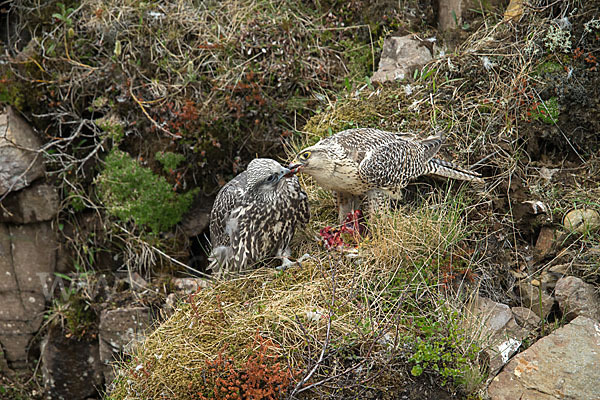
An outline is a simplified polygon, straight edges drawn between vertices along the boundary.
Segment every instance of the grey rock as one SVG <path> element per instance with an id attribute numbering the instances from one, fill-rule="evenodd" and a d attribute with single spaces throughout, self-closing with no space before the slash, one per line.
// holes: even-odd
<path id="1" fill-rule="evenodd" d="M 558 302 L 564 317 L 569 321 L 578 316 L 585 316 L 600 322 L 600 298 L 594 286 L 585 282 L 579 278 L 572 276 L 567 276 L 558 280 L 555 289 L 555 296 Z"/>
<path id="2" fill-rule="evenodd" d="M 59 199 L 57 191 L 54 187 L 43 182 L 36 182 L 29 187 L 10 194 L 6 197 L 2 203 L 3 207 L 0 211 L 0 222 L 6 222 L 20 224 L 26 224 L 34 222 L 48 221 L 54 218 L 58 212 L 59 204 Z"/>
<path id="3" fill-rule="evenodd" d="M 43 176 L 45 172 L 42 156 L 38 152 L 41 142 L 34 132 L 24 119 L 14 110 L 8 106 L 6 113 L 0 115 L 0 196 L 10 191 L 16 191 L 28 186 L 35 180 Z"/>
<path id="4" fill-rule="evenodd" d="M 523 307 L 512 307 L 511 311 L 518 325 L 530 331 L 537 329 L 541 324 L 541 318 L 532 311 L 531 309 Z"/>
<path id="5" fill-rule="evenodd" d="M 30 341 L 41 326 L 46 300 L 50 300 L 51 286 L 55 264 L 56 238 L 49 222 L 43 222 L 25 225 L 10 225 L 0 223 L 0 282 L 0 344 L 4 351 L 4 355 L 11 368 L 19 369 L 25 366 L 27 358 L 27 351 Z"/>
<path id="6" fill-rule="evenodd" d="M 415 69 L 419 68 L 428 62 L 432 60 L 432 54 L 427 44 L 417 39 L 412 34 L 400 37 L 389 37 L 385 39 L 378 69 L 373 75 L 371 79 L 374 82 L 384 82 L 411 77 Z"/>
<path id="7" fill-rule="evenodd" d="M 103 381 L 102 368 L 99 355 L 98 340 L 88 341 L 65 337 L 61 329 L 51 328 L 41 346 L 41 366 L 46 394 L 50 398 L 63 400 L 78 400 L 97 395 Z"/>
<path id="8" fill-rule="evenodd" d="M 478 338 L 482 341 L 484 348 L 490 359 L 490 375 L 494 375 L 508 360 L 517 350 L 520 346 L 522 339 L 528 335 L 529 331 L 520 327 L 516 322 L 510 309 L 507 305 L 495 302 L 485 297 L 477 296 L 468 308 L 467 326 L 466 330 L 470 335 Z"/>
<path id="9" fill-rule="evenodd" d="M 113 369 L 110 363 L 114 361 L 115 357 L 129 353 L 135 345 L 143 341 L 152 323 L 149 307 L 131 307 L 129 308 L 121 308 L 110 310 L 103 310 L 100 316 L 99 331 L 99 348 L 100 358 L 104 366 L 104 377 L 107 384 L 111 382 L 114 377 Z"/>
<path id="10" fill-rule="evenodd" d="M 554 298 L 547 293 L 542 287 L 532 285 L 529 281 L 521 281 L 518 286 L 517 293 L 520 297 L 522 302 L 522 306 L 530 309 L 541 318 L 546 318 L 550 312 L 552 307 L 554 304 Z"/>
<path id="11" fill-rule="evenodd" d="M 445 31 L 455 29 L 462 26 L 463 0 L 436 0 L 437 5 L 437 9 L 438 27 L 441 31 Z"/>
<path id="12" fill-rule="evenodd" d="M 568 399 L 575 400 L 598 400 L 598 382 L 600 382 L 600 353 L 598 349 L 600 341 L 600 323 L 586 317 L 578 317 L 570 323 L 538 341 L 526 350 L 513 358 L 505 367 L 502 372 L 495 377 L 488 388 L 488 394 L 491 400 L 560 400 Z"/>

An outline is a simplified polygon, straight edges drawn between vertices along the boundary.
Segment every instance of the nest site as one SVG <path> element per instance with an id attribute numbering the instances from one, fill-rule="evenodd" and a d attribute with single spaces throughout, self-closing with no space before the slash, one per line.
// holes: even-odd
<path id="1" fill-rule="evenodd" d="M 596 1 L 579 8 L 573 3 L 528 5 L 519 21 L 505 22 L 500 14 L 489 13 L 453 53 L 438 56 L 407 81 L 378 85 L 355 78 L 372 71 L 377 46 L 369 29 L 356 25 L 365 42 L 351 46 L 344 36 L 326 38 L 339 47 L 316 44 L 311 58 L 286 47 L 269 75 L 243 69 L 254 56 L 264 57 L 262 40 L 272 35 L 272 20 L 247 17 L 269 15 L 293 42 L 314 32 L 339 32 L 309 25 L 316 17 L 270 2 L 260 3 L 260 13 L 248 3 L 227 3 L 211 13 L 192 12 L 182 3 L 139 7 L 124 2 L 102 3 L 84 2 L 66 16 L 86 15 L 56 35 L 59 39 L 92 31 L 111 44 L 93 43 L 108 60 L 117 57 L 118 67 L 50 56 L 41 67 L 16 61 L 12 72 L 34 74 L 56 62 L 59 75 L 47 89 L 69 106 L 57 105 L 48 118 L 62 117 L 61 127 L 77 122 L 88 139 L 74 159 L 70 141 L 58 141 L 66 149 L 48 155 L 69 198 L 81 199 L 85 208 L 97 210 L 116 225 L 102 240 L 123 242 L 106 252 L 127 252 L 128 267 L 149 272 L 171 261 L 152 254 L 157 247 L 182 260 L 186 248 L 173 237 L 148 236 L 133 221 L 119 222 L 120 213 L 110 211 L 110 201 L 123 200 L 96 192 L 88 187 L 102 187 L 102 160 L 110 147 L 123 149 L 155 171 L 163 169 L 155 154 L 165 149 L 184 156 L 188 167 L 174 167 L 181 175 L 165 172 L 167 181 L 183 192 L 193 186 L 208 194 L 240 170 L 253 154 L 267 155 L 285 149 L 289 154 L 332 133 L 355 126 L 424 133 L 443 130 L 447 139 L 441 157 L 479 170 L 485 178 L 485 186 L 421 179 L 407 189 L 406 200 L 392 213 L 368 222 L 371 235 L 349 250 L 328 252 L 315 237 L 320 229 L 336 220 L 333 197 L 305 177 L 300 178 L 311 202 L 311 222 L 294 240 L 295 255 L 310 254 L 300 266 L 281 273 L 266 267 L 226 281 L 218 281 L 180 301 L 174 314 L 160 324 L 119 368 L 108 398 L 240 398 L 241 394 L 260 397 L 396 398 L 401 395 L 446 399 L 458 394 L 478 399 L 487 375 L 479 333 L 465 328 L 464 306 L 476 293 L 513 306 L 521 302 L 515 289 L 518 280 L 536 277 L 553 265 L 568 264 L 571 273 L 598 285 L 598 233 L 565 234 L 553 250 L 541 257 L 534 248 L 542 226 L 561 228 L 563 214 L 574 208 L 599 208 L 599 130 L 598 62 L 600 26 Z M 141 31 L 135 20 L 151 11 L 164 15 L 159 24 L 170 41 L 152 40 L 156 30 Z M 194 37 L 199 23 L 231 27 L 210 37 Z M 367 56 L 360 69 L 341 55 L 346 50 Z M 527 201 L 540 201 L 547 209 L 543 215 L 530 214 Z M 256 33 L 229 49 L 235 31 Z M 81 119 L 79 102 L 94 108 L 89 117 Z M 86 94 L 87 87 L 101 87 L 110 91 Z M 289 119 L 259 118 L 265 115 L 287 115 Z M 30 108 L 39 102 L 16 98 Z M 158 65 L 150 77 L 146 65 Z M 169 229 L 159 223 L 149 231 Z M 79 211 L 68 203 L 71 215 Z M 308 121 L 298 127 L 297 117 Z M 206 78 L 213 69 L 222 72 Z"/>

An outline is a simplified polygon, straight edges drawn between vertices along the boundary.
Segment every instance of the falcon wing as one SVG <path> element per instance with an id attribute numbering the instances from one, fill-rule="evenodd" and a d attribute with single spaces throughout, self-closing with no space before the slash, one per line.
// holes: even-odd
<path id="1" fill-rule="evenodd" d="M 427 162 L 433 156 L 436 143 L 409 141 L 405 141 L 401 140 L 388 143 L 373 149 L 367 153 L 359 165 L 359 172 L 361 176 L 365 181 L 378 187 L 385 188 L 403 187 L 407 185 L 410 180 L 423 174 L 427 169 Z"/>
<path id="2" fill-rule="evenodd" d="M 246 191 L 246 172 L 244 171 L 230 181 L 219 191 L 212 208 L 210 218 L 210 234 L 212 247 L 215 248 L 218 246 L 228 246 L 230 243 L 230 238 L 226 231 L 226 226 L 230 213 L 238 206 Z"/>

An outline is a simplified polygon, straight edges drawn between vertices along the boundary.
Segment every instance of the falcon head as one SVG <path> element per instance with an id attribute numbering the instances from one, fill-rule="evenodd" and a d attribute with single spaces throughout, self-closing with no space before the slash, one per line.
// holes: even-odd
<path id="1" fill-rule="evenodd" d="M 290 169 L 283 167 L 277 162 L 275 160 L 262 158 L 257 158 L 250 162 L 246 171 L 247 175 L 247 186 L 248 192 L 258 196 L 264 196 L 269 197 L 275 194 L 276 191 L 283 186 L 285 178 L 293 176 L 293 173 Z"/>
<path id="2" fill-rule="evenodd" d="M 333 161 L 325 148 L 317 144 L 306 148 L 298 153 L 295 158 L 289 166 L 289 169 L 295 172 L 300 171 L 314 176 L 319 175 L 326 171 L 330 171 L 333 167 Z"/>

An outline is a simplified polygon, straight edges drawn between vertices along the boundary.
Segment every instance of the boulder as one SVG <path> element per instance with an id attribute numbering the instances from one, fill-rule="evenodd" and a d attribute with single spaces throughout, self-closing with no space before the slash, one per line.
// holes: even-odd
<path id="1" fill-rule="evenodd" d="M 535 286 L 531 283 L 527 281 L 521 281 L 518 286 L 517 293 L 520 297 L 522 302 L 522 306 L 530 309 L 541 318 L 546 318 L 550 312 L 554 303 L 553 297 L 546 293 L 546 292 L 541 286 Z"/>
<path id="2" fill-rule="evenodd" d="M 0 222 L 4 222 L 20 224 L 26 224 L 35 222 L 48 221 L 52 219 L 57 215 L 59 207 L 59 197 L 55 187 L 43 182 L 33 183 L 30 187 L 11 193 L 2 202 L 3 207 L 0 210 Z"/>
<path id="3" fill-rule="evenodd" d="M 477 296 L 469 306 L 468 310 L 467 325 L 467 331 L 483 340 L 483 346 L 490 359 L 490 375 L 493 376 L 508 360 L 517 350 L 520 346 L 522 340 L 528 335 L 529 331 L 520 327 L 516 322 L 510 309 L 507 305 L 495 302 L 487 298 Z"/>
<path id="4" fill-rule="evenodd" d="M 8 192 L 19 190 L 28 186 L 35 180 L 43 176 L 45 172 L 42 156 L 38 151 L 42 143 L 28 124 L 17 112 L 8 106 L 6 113 L 0 114 L 0 197 Z"/>
<path id="5" fill-rule="evenodd" d="M 26 365 L 28 344 L 41 325 L 46 302 L 51 294 L 51 281 L 55 266 L 56 238 L 49 222 L 42 222 L 25 225 L 9 225 L 0 223 L 0 291 L 0 344 L 4 351 L 4 355 L 11 368 L 20 369 Z"/>
<path id="6" fill-rule="evenodd" d="M 563 224 L 566 229 L 571 232 L 583 233 L 596 230 L 600 228 L 600 214 L 597 210 L 589 208 L 584 208 L 582 209 L 575 209 L 566 213 L 563 219 Z"/>
<path id="7" fill-rule="evenodd" d="M 492 381 L 488 388 L 488 394 L 491 400 L 549 400 L 570 399 L 587 400 L 598 399 L 598 382 L 600 382 L 600 353 L 598 349 L 600 341 L 600 324 L 592 319 L 582 316 L 576 318 L 570 323 L 538 341 L 526 350 L 514 357 Z"/>
<path id="8" fill-rule="evenodd" d="M 99 356 L 99 348 L 97 340 L 90 341 L 82 340 L 73 337 L 67 338 L 60 329 L 50 328 L 41 346 L 41 368 L 44 379 L 44 384 L 47 396 L 52 399 L 77 400 L 82 400 L 92 396 L 97 396 L 102 383 L 102 366 Z"/>
<path id="9" fill-rule="evenodd" d="M 532 331 L 540 327 L 542 321 L 540 317 L 534 313 L 531 309 L 523 307 L 512 307 L 511 311 L 518 325 L 530 331 Z"/>
<path id="10" fill-rule="evenodd" d="M 560 309 L 567 321 L 569 321 L 579 316 L 585 316 L 600 322 L 600 298 L 597 293 L 595 287 L 591 284 L 586 283 L 579 278 L 572 276 L 567 276 L 558 280 L 555 289 L 555 296 L 559 304 Z"/>
<path id="11" fill-rule="evenodd" d="M 146 332 L 152 324 L 152 320 L 149 307 L 130 307 L 110 310 L 103 310 L 100 316 L 99 333 L 99 353 L 103 366 L 104 379 L 108 385 L 115 376 L 110 363 L 124 353 L 129 353 L 134 346 L 145 339 Z"/>
<path id="12" fill-rule="evenodd" d="M 428 46 L 432 46 L 432 43 L 419 40 L 412 35 L 408 35 L 400 37 L 389 37 L 385 39 L 378 69 L 373 75 L 371 79 L 374 82 L 384 82 L 407 78 L 411 77 L 415 69 L 419 68 L 428 62 L 432 60 L 432 53 Z"/>

